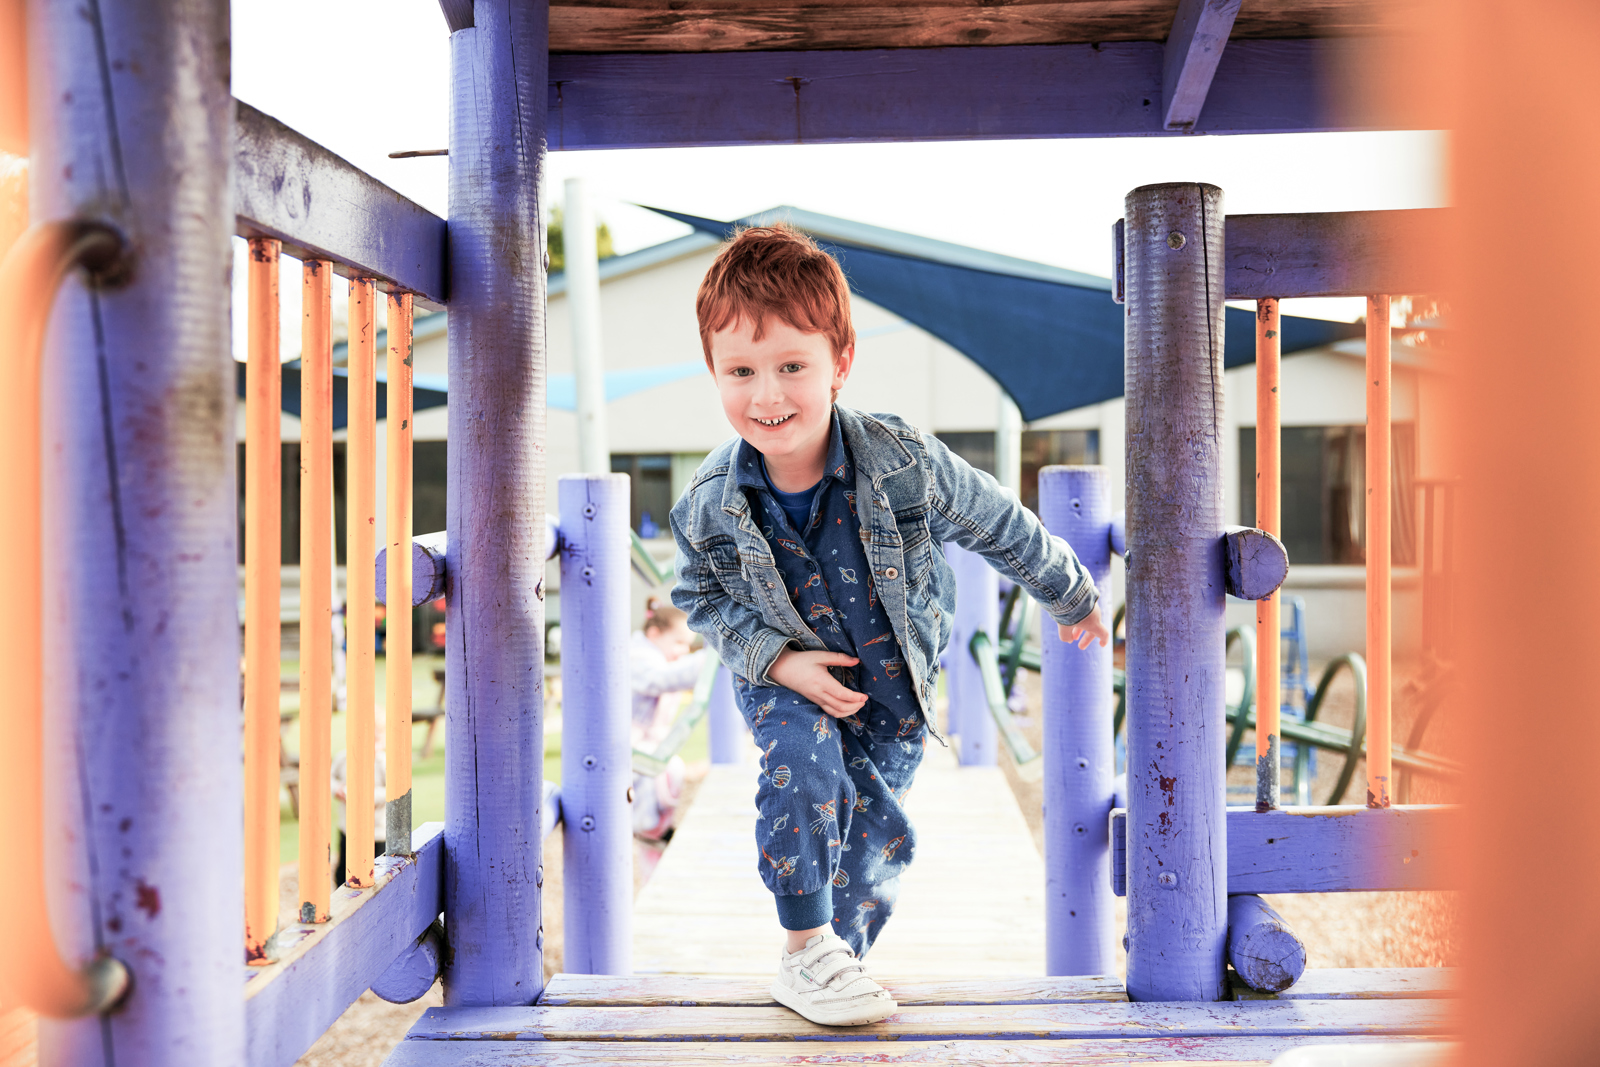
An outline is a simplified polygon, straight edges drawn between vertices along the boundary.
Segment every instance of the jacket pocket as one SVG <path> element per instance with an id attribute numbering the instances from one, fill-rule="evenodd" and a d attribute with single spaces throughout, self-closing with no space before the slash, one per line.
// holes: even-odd
<path id="1" fill-rule="evenodd" d="M 736 546 L 731 542 L 720 542 L 709 545 L 703 550 L 719 583 L 734 601 L 746 607 L 755 607 L 757 603 L 750 581 L 745 575 Z"/>

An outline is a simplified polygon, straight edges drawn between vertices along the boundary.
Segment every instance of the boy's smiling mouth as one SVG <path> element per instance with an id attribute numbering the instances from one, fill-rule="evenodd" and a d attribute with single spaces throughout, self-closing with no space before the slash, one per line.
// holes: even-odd
<path id="1" fill-rule="evenodd" d="M 779 426 L 785 423 L 794 417 L 795 413 L 791 413 L 783 416 L 771 419 L 765 419 L 758 417 L 754 417 L 754 421 L 762 425 L 770 428 Z"/>

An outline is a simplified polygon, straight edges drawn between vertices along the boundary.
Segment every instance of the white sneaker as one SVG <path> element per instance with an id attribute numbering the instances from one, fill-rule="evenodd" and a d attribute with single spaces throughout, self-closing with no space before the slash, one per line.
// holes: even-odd
<path id="1" fill-rule="evenodd" d="M 884 989 L 868 975 L 864 966 L 843 939 L 830 933 L 814 935 L 802 950 L 794 953 L 781 952 L 778 976 L 770 991 L 777 1001 L 814 1023 L 831 1026 L 853 1026 L 881 1021 L 897 1010 L 898 1005 Z"/>

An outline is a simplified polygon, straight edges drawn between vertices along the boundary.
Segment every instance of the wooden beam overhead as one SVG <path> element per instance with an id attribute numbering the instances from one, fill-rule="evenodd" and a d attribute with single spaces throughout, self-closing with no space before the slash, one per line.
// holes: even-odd
<path id="1" fill-rule="evenodd" d="M 1042 44 L 1085 44 L 1167 40 L 1178 10 L 1178 0 L 887 0 L 711 0 L 552 0 L 550 7 L 550 46 L 553 53 L 699 52 L 913 48 Z M 1282 39 L 1373 35 L 1384 32 L 1383 6 L 1373 0 L 1243 0 L 1232 28 L 1235 39 Z"/>
<path id="2" fill-rule="evenodd" d="M 956 140 L 1174 135 L 1164 128 L 1161 108 L 1163 45 L 1157 41 L 1120 44 L 844 51 L 707 53 L 684 55 L 557 55 L 550 57 L 549 142 L 552 150 L 913 140 Z M 1416 128 L 1411 116 L 1353 112 L 1326 91 L 1325 72 L 1366 54 L 1366 40 L 1306 40 L 1234 41 L 1220 59 L 1196 133 L 1225 134 Z"/>
<path id="3" fill-rule="evenodd" d="M 1241 0 L 1180 0 L 1164 49 L 1163 94 L 1163 121 L 1165 130 L 1187 132 L 1193 129 L 1199 118 L 1217 68 L 1241 5 Z"/>

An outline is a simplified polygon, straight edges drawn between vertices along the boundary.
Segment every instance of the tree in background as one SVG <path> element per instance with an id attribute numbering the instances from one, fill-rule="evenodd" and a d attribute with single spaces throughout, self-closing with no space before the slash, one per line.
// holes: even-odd
<path id="1" fill-rule="evenodd" d="M 564 270 L 563 206 L 557 204 L 552 207 L 552 214 L 547 237 L 547 246 L 549 261 L 549 271 L 553 273 Z M 615 256 L 612 239 L 608 226 L 604 221 L 598 221 L 596 228 L 596 244 L 599 259 L 603 260 Z"/>

